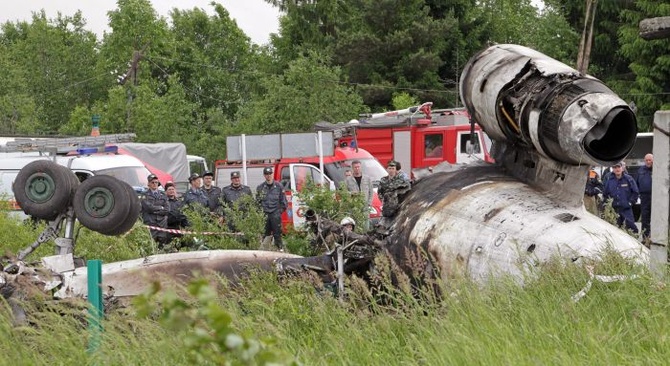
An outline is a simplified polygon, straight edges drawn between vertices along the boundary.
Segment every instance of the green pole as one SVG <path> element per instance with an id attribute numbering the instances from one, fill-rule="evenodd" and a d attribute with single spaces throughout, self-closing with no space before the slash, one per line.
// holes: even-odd
<path id="1" fill-rule="evenodd" d="M 102 329 L 101 319 L 104 311 L 103 307 L 102 284 L 102 272 L 101 268 L 102 262 L 99 260 L 87 260 L 87 267 L 88 300 L 91 305 L 89 308 L 89 330 L 90 336 L 88 350 L 89 353 L 96 351 L 100 343 L 100 337 Z"/>

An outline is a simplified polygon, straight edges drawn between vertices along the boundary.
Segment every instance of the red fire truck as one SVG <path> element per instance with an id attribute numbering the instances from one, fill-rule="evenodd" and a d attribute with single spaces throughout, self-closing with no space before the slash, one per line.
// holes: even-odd
<path id="1" fill-rule="evenodd" d="M 289 206 L 282 218 L 284 227 L 292 225 L 296 228 L 305 222 L 304 213 L 305 209 L 294 194 L 301 191 L 308 180 L 328 186 L 333 190 L 345 180 L 345 171 L 351 169 L 351 163 L 355 160 L 361 161 L 364 174 L 369 175 L 375 184 L 387 174 L 383 166 L 369 153 L 363 149 L 336 146 L 337 142 L 329 131 L 324 133 L 305 133 L 289 134 L 228 136 L 227 141 L 227 159 L 215 161 L 215 184 L 220 187 L 230 184 L 230 172 L 239 171 L 242 176 L 243 184 L 250 186 L 255 195 L 255 188 L 264 181 L 262 170 L 266 167 L 273 167 L 274 179 L 283 185 Z M 375 192 L 370 210 L 370 219 L 373 223 L 381 217 L 381 202 L 377 196 Z M 318 137 L 322 136 L 320 144 Z"/>
<path id="2" fill-rule="evenodd" d="M 489 154 L 490 141 L 478 125 L 471 126 L 468 113 L 464 108 L 432 110 L 432 103 L 428 102 L 421 105 L 395 111 L 363 115 L 360 121 L 354 120 L 346 124 L 317 124 L 316 128 L 320 130 L 333 130 L 342 136 L 339 140 L 341 145 L 354 146 L 367 150 L 384 165 L 391 159 L 399 161 L 406 171 L 432 167 L 445 161 L 451 164 L 464 163 L 476 160 L 493 161 Z"/>

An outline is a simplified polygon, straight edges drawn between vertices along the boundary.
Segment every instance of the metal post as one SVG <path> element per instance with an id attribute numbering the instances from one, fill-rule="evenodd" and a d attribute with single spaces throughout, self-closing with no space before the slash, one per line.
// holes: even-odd
<path id="1" fill-rule="evenodd" d="M 325 176 L 324 169 L 323 147 L 323 140 L 322 131 L 318 131 L 317 134 L 317 138 L 319 157 L 319 167 L 321 171 L 321 179 L 320 183 L 323 188 L 323 186 L 325 181 L 324 174 Z"/>
<path id="2" fill-rule="evenodd" d="M 338 290 L 338 298 L 343 301 L 344 298 L 344 281 L 343 258 L 343 248 L 341 244 L 337 243 L 336 245 L 337 261 L 337 268 Z"/>
<path id="3" fill-rule="evenodd" d="M 89 353 L 95 352 L 99 346 L 102 328 L 101 320 L 104 313 L 103 305 L 102 286 L 102 273 L 101 268 L 102 262 L 99 260 L 89 260 L 87 263 L 87 274 L 88 296 L 88 300 L 90 304 L 89 313 L 89 336 L 90 336 L 88 348 Z"/>
<path id="4" fill-rule="evenodd" d="M 246 149 L 246 145 L 245 134 L 242 134 L 241 137 L 242 160 L 242 164 L 243 184 L 248 186 L 247 168 Z"/>
<path id="5" fill-rule="evenodd" d="M 670 111 L 657 111 L 654 116 L 654 131 L 653 150 L 654 160 L 652 182 L 651 232 L 650 233 L 651 246 L 650 255 L 650 267 L 653 274 L 658 278 L 664 278 L 668 255 L 667 248 L 669 241 L 670 201 L 669 203 L 670 188 Z"/>
<path id="6" fill-rule="evenodd" d="M 67 209 L 65 216 L 64 225 L 64 234 L 62 238 L 57 238 L 54 240 L 56 245 L 55 250 L 55 255 L 60 255 L 73 253 L 74 247 L 74 235 L 75 217 L 74 210 L 72 206 Z"/>

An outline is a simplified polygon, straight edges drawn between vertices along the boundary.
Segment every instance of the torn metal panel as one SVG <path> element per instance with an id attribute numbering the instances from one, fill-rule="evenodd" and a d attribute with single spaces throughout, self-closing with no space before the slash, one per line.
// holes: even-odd
<path id="1" fill-rule="evenodd" d="M 274 261 L 279 258 L 299 258 L 299 256 L 278 252 L 238 250 L 214 250 L 204 251 L 184 252 L 156 255 L 125 261 L 106 264 L 102 265 L 103 290 L 104 294 L 117 297 L 134 296 L 146 291 L 153 281 L 170 282 L 176 282 L 187 280 L 195 275 L 212 272 L 217 273 L 232 281 L 236 281 L 239 277 L 254 268 L 269 270 L 274 269 Z M 87 268 L 83 267 L 74 270 L 61 273 L 63 285 L 55 294 L 56 298 L 77 297 L 87 297 Z"/>

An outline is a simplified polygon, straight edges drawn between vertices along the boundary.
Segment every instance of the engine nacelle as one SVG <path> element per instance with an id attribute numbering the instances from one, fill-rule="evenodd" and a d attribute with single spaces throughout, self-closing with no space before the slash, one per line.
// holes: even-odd
<path id="1" fill-rule="evenodd" d="M 599 80 L 587 75 L 532 49 L 518 45 L 504 44 L 489 47 L 470 59 L 462 73 L 460 87 L 462 100 L 475 120 L 494 141 L 505 142 L 511 145 L 533 149 L 549 159 L 572 165 L 609 165 L 624 158 L 632 149 L 637 133 L 636 117 L 630 106 Z"/>

